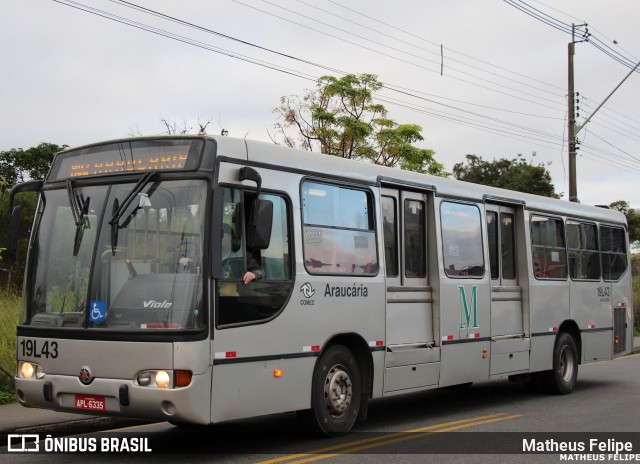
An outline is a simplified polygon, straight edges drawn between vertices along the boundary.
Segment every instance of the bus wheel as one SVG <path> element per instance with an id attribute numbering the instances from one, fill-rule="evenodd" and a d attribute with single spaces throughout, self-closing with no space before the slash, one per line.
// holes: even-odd
<path id="1" fill-rule="evenodd" d="M 567 333 L 561 333 L 558 338 L 554 347 L 553 360 L 553 370 L 540 373 L 539 384 L 545 392 L 559 394 L 568 394 L 572 392 L 576 382 L 578 371 L 578 362 L 577 349 L 573 338 Z"/>
<path id="2" fill-rule="evenodd" d="M 348 432 L 352 427 L 358 416 L 361 400 L 361 383 L 360 370 L 356 360 L 351 351 L 341 345 L 336 345 L 329 348 L 319 360 L 315 370 L 312 382 L 312 410 L 299 411 L 299 416 L 306 428 L 315 434 L 320 434 L 328 436 L 338 436 Z"/>

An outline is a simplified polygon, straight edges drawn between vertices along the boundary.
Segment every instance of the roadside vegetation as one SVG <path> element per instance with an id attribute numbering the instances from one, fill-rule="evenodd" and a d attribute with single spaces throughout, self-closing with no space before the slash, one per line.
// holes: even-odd
<path id="1" fill-rule="evenodd" d="M 15 352 L 15 339 L 16 327 L 18 320 L 20 296 L 17 292 L 8 292 L 5 290 L 0 290 L 0 404 L 4 404 L 9 403 L 15 400 L 14 387 L 12 377 L 16 373 Z"/>
<path id="2" fill-rule="evenodd" d="M 633 254 L 631 260 L 631 265 L 633 280 L 632 279 L 633 293 L 634 323 L 635 325 L 634 330 L 635 336 L 640 336 L 640 254 Z"/>

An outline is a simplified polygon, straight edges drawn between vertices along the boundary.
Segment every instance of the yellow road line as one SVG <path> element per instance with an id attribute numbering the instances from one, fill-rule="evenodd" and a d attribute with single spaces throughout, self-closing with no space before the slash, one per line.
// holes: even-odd
<path id="1" fill-rule="evenodd" d="M 455 421 L 423 427 L 421 428 L 387 434 L 377 437 L 336 445 L 299 454 L 292 455 L 260 462 L 259 464 L 270 464 L 287 461 L 287 464 L 301 464 L 360 451 L 385 445 L 420 438 L 438 433 L 452 431 L 484 424 L 523 417 L 520 415 L 514 415 L 508 416 L 503 413 L 489 415 Z M 334 453 L 324 454 L 328 451 L 335 451 Z M 293 460 L 299 458 L 307 458 L 298 460 Z"/>

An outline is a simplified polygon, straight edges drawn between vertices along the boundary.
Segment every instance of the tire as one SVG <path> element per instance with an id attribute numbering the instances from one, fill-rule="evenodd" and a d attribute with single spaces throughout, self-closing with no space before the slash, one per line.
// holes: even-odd
<path id="1" fill-rule="evenodd" d="M 340 436 L 350 431 L 358 416 L 361 404 L 361 382 L 360 369 L 352 352 L 342 345 L 334 345 L 323 354 L 316 365 L 312 381 L 312 409 L 298 412 L 298 416 L 307 431 L 315 435 L 322 435 L 330 437 Z"/>
<path id="2" fill-rule="evenodd" d="M 553 370 L 538 373 L 536 380 L 541 390 L 547 393 L 567 395 L 571 393 L 576 383 L 578 371 L 578 358 L 576 344 L 571 335 L 564 333 L 559 334 L 554 347 L 553 358 Z"/>

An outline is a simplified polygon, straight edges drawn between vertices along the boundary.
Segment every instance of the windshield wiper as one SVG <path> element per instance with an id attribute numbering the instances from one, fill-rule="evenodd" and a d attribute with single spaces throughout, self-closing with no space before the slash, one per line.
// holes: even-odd
<path id="1" fill-rule="evenodd" d="M 67 179 L 66 183 L 67 193 L 75 225 L 76 225 L 76 231 L 74 241 L 73 255 L 75 258 L 78 254 L 80 246 L 82 241 L 84 230 L 90 227 L 90 224 L 86 217 L 89 209 L 90 197 L 83 198 L 82 194 L 78 195 L 75 192 L 72 181 L 71 179 Z"/>
<path id="2" fill-rule="evenodd" d="M 135 198 L 157 174 L 157 171 L 149 172 L 144 174 L 130 192 L 124 199 L 121 205 L 116 197 L 112 207 L 113 214 L 109 223 L 111 226 L 111 240 L 112 254 L 115 255 L 118 237 L 118 229 L 122 227 L 119 222 L 127 209 Z"/>

